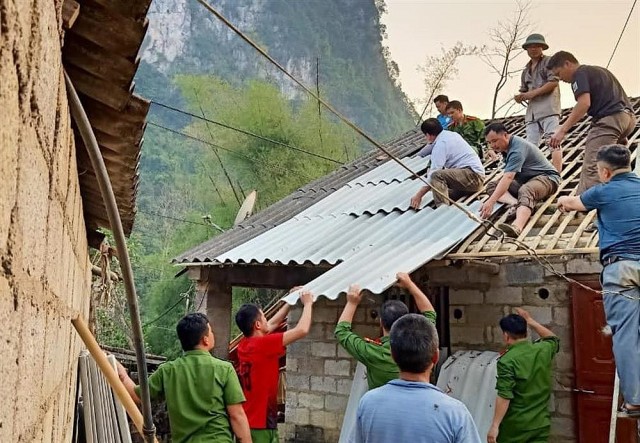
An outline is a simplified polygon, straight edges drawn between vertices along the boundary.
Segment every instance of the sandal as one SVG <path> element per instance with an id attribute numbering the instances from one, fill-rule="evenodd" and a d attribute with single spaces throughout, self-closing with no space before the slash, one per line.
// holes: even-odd
<path id="1" fill-rule="evenodd" d="M 621 417 L 636 418 L 640 418 L 640 408 L 638 409 L 629 409 L 627 405 L 623 404 L 618 410 L 618 416 Z"/>
<path id="2" fill-rule="evenodd" d="M 520 236 L 521 232 L 519 229 L 509 224 L 503 223 L 499 223 L 497 226 L 498 229 L 503 232 L 505 236 L 512 238 L 517 238 Z"/>
<path id="3" fill-rule="evenodd" d="M 517 205 L 512 205 L 507 207 L 505 222 L 509 223 L 516 219 Z"/>

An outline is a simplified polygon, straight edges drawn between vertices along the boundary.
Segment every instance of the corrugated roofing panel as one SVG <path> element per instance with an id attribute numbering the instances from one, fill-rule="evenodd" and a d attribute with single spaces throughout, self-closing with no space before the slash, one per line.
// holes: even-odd
<path id="1" fill-rule="evenodd" d="M 445 253 L 476 229 L 480 225 L 457 208 L 450 206 L 442 206 L 435 210 L 425 209 L 417 212 L 413 211 L 402 213 L 395 211 L 388 215 L 379 214 L 371 218 L 380 220 L 371 230 L 363 233 L 363 238 L 368 239 L 366 246 L 357 250 L 340 264 L 304 286 L 317 297 L 321 295 L 333 300 L 348 289 L 349 285 L 354 283 L 374 293 L 380 293 L 395 283 L 397 272 L 410 272 Z M 290 304 L 295 304 L 299 296 L 297 291 L 282 299 Z M 362 216 L 355 219 L 353 233 L 359 233 L 358 221 L 369 216 Z M 468 208 L 476 214 L 481 203 L 475 202 Z M 361 240 L 355 239 L 356 244 Z"/>
<path id="2" fill-rule="evenodd" d="M 474 420 L 480 436 L 486 436 L 493 418 L 496 398 L 495 382 L 497 374 L 497 361 L 499 354 L 491 351 L 459 351 L 445 361 L 440 372 L 437 383 L 439 388 L 452 397 L 461 401 L 466 405 Z"/>
<path id="3" fill-rule="evenodd" d="M 393 160 L 389 161 L 369 172 L 355 179 L 347 184 L 351 186 L 359 184 L 362 185 L 384 183 L 400 182 L 412 176 L 406 169 Z M 401 162 L 415 172 L 419 172 L 425 170 L 429 161 L 429 157 L 403 157 Z"/>

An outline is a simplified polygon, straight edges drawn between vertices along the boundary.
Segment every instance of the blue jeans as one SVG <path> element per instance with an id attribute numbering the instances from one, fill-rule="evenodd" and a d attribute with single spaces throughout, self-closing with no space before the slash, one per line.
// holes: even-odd
<path id="1" fill-rule="evenodd" d="M 640 260 L 622 260 L 606 266 L 602 272 L 603 300 L 606 319 L 613 332 L 613 351 L 620 382 L 620 389 L 626 402 L 633 405 L 640 405 Z M 607 293 L 607 291 L 623 293 L 621 294 Z"/>

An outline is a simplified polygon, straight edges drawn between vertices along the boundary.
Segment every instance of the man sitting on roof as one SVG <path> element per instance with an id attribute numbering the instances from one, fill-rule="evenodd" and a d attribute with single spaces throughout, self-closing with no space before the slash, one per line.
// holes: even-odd
<path id="1" fill-rule="evenodd" d="M 367 379 L 369 389 L 373 389 L 381 386 L 394 379 L 398 378 L 399 370 L 391 355 L 389 339 L 389 332 L 396 320 L 408 313 L 408 308 L 404 303 L 398 300 L 388 300 L 383 303 L 380 309 L 380 323 L 384 336 L 378 341 L 364 339 L 352 331 L 352 321 L 358 306 L 362 299 L 362 293 L 359 286 L 351 285 L 347 293 L 347 302 L 335 329 L 335 337 L 343 348 L 357 360 L 365 365 L 367 369 Z M 434 308 L 428 298 L 417 286 L 406 273 L 397 273 L 397 279 L 400 286 L 408 291 L 413 296 L 417 309 L 431 322 L 435 325 L 436 315 Z"/>
<path id="2" fill-rule="evenodd" d="M 277 418 L 277 397 L 280 366 L 280 358 L 285 355 L 286 346 L 305 337 L 310 330 L 312 315 L 313 296 L 310 292 L 302 290 L 300 300 L 304 307 L 300 318 L 296 326 L 282 333 L 272 333 L 285 319 L 291 307 L 286 303 L 268 322 L 261 308 L 254 304 L 245 304 L 240 307 L 235 318 L 237 324 L 244 336 L 239 343 L 237 349 L 240 381 L 247 400 L 243 405 L 246 412 L 251 430 L 251 436 L 254 443 L 278 443 Z"/>
<path id="3" fill-rule="evenodd" d="M 436 206 L 449 204 L 449 198 L 456 199 L 462 196 L 472 194 L 481 190 L 484 182 L 484 168 L 479 158 L 471 147 L 459 134 L 449 131 L 444 131 L 439 121 L 433 117 L 422 122 L 421 129 L 431 145 L 431 164 L 425 180 L 430 184 L 422 187 L 411 199 L 411 208 L 418 209 L 423 197 L 429 190 L 434 189 L 433 196 Z"/>
<path id="4" fill-rule="evenodd" d="M 491 182 L 487 186 L 487 192 L 489 196 L 480 209 L 480 213 L 483 218 L 487 218 L 492 214 L 495 203 L 500 202 L 511 205 L 515 212 L 515 220 L 512 225 L 500 223 L 497 227 L 510 237 L 517 238 L 531 216 L 536 203 L 555 193 L 560 182 L 560 176 L 554 167 L 546 158 L 538 148 L 521 137 L 509 134 L 503 123 L 492 123 L 485 128 L 486 137 L 492 149 L 496 151 L 506 153 L 504 173 L 500 180 Z"/>
<path id="5" fill-rule="evenodd" d="M 604 183 L 590 188 L 579 196 L 563 196 L 558 199 L 558 208 L 563 211 L 588 211 L 596 209 L 598 218 L 600 257 L 603 266 L 602 277 L 603 301 L 607 324 L 611 327 L 613 334 L 613 351 L 618 374 L 620 378 L 620 386 L 625 402 L 622 410 L 631 416 L 640 417 L 640 210 L 640 178 L 631 170 L 629 149 L 621 145 L 611 145 L 601 148 L 596 157 L 599 179 Z"/>
<path id="6" fill-rule="evenodd" d="M 483 121 L 476 117 L 464 115 L 463 108 L 461 102 L 457 100 L 453 100 L 447 104 L 446 109 L 447 113 L 453 120 L 447 129 L 460 134 L 465 141 L 471 145 L 480 158 L 483 158 L 484 148 L 484 130 L 485 126 Z"/>

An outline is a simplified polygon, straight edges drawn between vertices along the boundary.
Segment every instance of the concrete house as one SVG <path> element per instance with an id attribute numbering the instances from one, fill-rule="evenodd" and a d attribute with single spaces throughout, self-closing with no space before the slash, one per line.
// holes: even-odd
<path id="1" fill-rule="evenodd" d="M 30 2 L 11 0 L 0 0 L 2 31 L 0 35 L 0 103 L 3 119 L 0 131 L 0 323 L 3 327 L 0 349 L 1 398 L 0 417 L 0 442 L 67 442 L 72 440 L 77 362 L 81 342 L 70 321 L 75 315 L 88 316 L 92 265 L 89 260 L 89 246 L 98 247 L 103 236 L 96 229 L 108 227 L 107 217 L 92 167 L 70 116 L 63 70 L 67 71 L 79 94 L 99 143 L 114 189 L 125 231 L 131 231 L 135 215 L 135 197 L 138 180 L 137 167 L 145 121 L 149 103 L 132 93 L 132 80 L 137 68 L 136 57 L 146 31 L 146 12 L 150 1 L 72 1 Z"/>
<path id="2" fill-rule="evenodd" d="M 608 429 L 614 371 L 610 338 L 603 335 L 604 317 L 600 295 L 587 288 L 599 288 L 598 236 L 588 229 L 596 214 L 563 214 L 555 210 L 556 196 L 573 194 L 580 173 L 584 142 L 589 123 L 587 118 L 576 125 L 564 144 L 564 168 L 558 193 L 539 205 L 517 242 L 502 242 L 455 207 L 433 209 L 427 196 L 420 211 L 409 210 L 409 199 L 421 185 L 414 177 L 380 152 L 373 152 L 300 189 L 231 230 L 176 257 L 175 263 L 188 269 L 190 277 L 197 282 L 220 345 L 215 351 L 219 356 L 227 356 L 232 286 L 287 289 L 295 285 L 304 285 L 318 296 L 311 333 L 306 339 L 289 347 L 286 362 L 286 404 L 281 436 L 286 442 L 337 442 L 357 363 L 337 345 L 332 333 L 344 303 L 344 293 L 350 283 L 358 283 L 372 294 L 356 314 L 354 329 L 362 335 L 376 337 L 380 334 L 376 310 L 385 297 L 408 298 L 393 286 L 397 271 L 408 271 L 432 299 L 437 310 L 441 346 L 452 352 L 462 349 L 499 350 L 503 347 L 497 321 L 514 307 L 525 306 L 542 323 L 550 327 L 561 338 L 561 351 L 555 360 L 552 411 L 552 442 L 601 442 Z M 426 160 L 412 157 L 426 143 L 420 130 L 414 130 L 387 144 L 391 152 L 416 172 L 424 172 Z M 504 121 L 516 136 L 525 134 L 522 116 Z M 472 211 L 478 211 L 478 195 L 459 200 Z M 635 433 L 635 423 L 621 423 L 620 436 Z M 640 131 L 636 128 L 629 145 L 635 159 Z M 504 207 L 493 214 L 496 221 L 505 219 Z M 488 173 L 487 181 L 500 176 L 500 169 Z M 640 99 L 633 100 L 636 114 L 640 114 Z M 296 321 L 299 309 L 293 311 L 290 320 Z"/>

